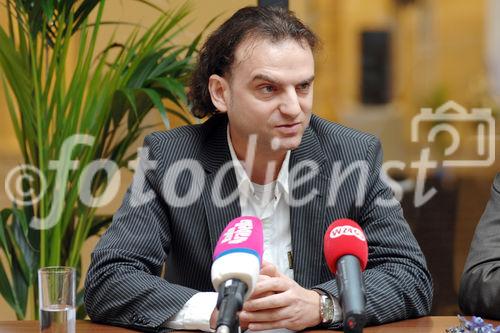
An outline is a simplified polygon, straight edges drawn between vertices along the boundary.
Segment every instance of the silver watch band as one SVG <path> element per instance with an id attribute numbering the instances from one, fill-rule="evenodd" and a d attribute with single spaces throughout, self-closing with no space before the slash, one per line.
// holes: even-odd
<path id="1" fill-rule="evenodd" d="M 321 317 L 322 324 L 330 324 L 333 322 L 334 316 L 334 303 L 330 295 L 327 293 L 319 289 L 314 289 L 320 296 L 320 319 Z"/>

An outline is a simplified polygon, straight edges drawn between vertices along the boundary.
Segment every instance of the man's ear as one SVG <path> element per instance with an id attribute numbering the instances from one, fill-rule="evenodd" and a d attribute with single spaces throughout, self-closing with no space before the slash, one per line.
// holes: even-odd
<path id="1" fill-rule="evenodd" d="M 227 112 L 228 108 L 229 96 L 229 84 L 226 79 L 216 74 L 212 74 L 209 78 L 208 87 L 212 102 L 216 108 L 220 112 Z"/>

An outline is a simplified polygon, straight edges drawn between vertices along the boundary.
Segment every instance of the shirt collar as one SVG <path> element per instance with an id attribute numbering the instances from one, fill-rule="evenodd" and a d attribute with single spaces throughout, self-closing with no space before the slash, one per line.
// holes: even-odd
<path id="1" fill-rule="evenodd" d="M 254 192 L 254 187 L 246 172 L 246 171 L 238 158 L 234 150 L 232 143 L 228 123 L 227 130 L 227 140 L 233 164 L 235 170 L 236 178 L 239 190 L 244 192 L 248 194 Z M 277 186 L 275 188 L 275 196 L 279 197 L 282 193 L 288 202 L 289 190 L 289 170 L 290 150 L 288 150 L 277 177 L 276 182 Z"/>

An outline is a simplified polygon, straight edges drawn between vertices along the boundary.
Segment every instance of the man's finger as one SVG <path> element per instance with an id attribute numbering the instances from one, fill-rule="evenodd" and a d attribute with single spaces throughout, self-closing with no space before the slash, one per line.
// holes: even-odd
<path id="1" fill-rule="evenodd" d="M 244 311 L 259 311 L 263 310 L 280 308 L 289 305 L 289 301 L 287 298 L 287 296 L 282 293 L 274 294 L 267 296 L 248 300 L 244 303 L 243 308 Z"/>
<path id="2" fill-rule="evenodd" d="M 283 328 L 287 326 L 288 322 L 287 320 L 282 320 L 282 321 L 262 322 L 249 323 L 248 328 L 252 331 L 259 331 L 272 329 L 276 329 Z"/>
<path id="3" fill-rule="evenodd" d="M 265 275 L 271 277 L 277 277 L 279 273 L 278 272 L 277 268 L 274 266 L 265 266 L 267 267 L 262 267 L 260 273 L 261 275 Z"/>
<path id="4" fill-rule="evenodd" d="M 273 293 L 285 291 L 289 289 L 289 284 L 288 286 L 287 280 L 280 278 L 269 278 L 267 279 L 259 280 L 256 285 L 254 292 L 255 295 L 271 292 Z"/>
<path id="5" fill-rule="evenodd" d="M 258 288 L 256 284 L 256 288 L 255 289 L 249 298 L 250 299 L 252 299 L 266 296 L 274 294 L 274 292 L 269 291 L 265 291 Z M 271 279 L 272 278 L 266 275 L 259 275 L 258 281 L 263 281 L 269 279 Z"/>
<path id="6" fill-rule="evenodd" d="M 254 291 L 250 297 L 249 297 L 247 301 L 250 300 L 259 298 L 264 297 L 266 297 L 275 294 L 274 292 L 259 292 Z"/>
<path id="7" fill-rule="evenodd" d="M 263 262 L 260 273 L 261 275 L 265 275 L 271 277 L 279 277 L 279 272 L 276 266 L 268 262 Z"/>
<path id="8" fill-rule="evenodd" d="M 287 314 L 287 308 L 275 308 L 277 309 L 272 309 L 260 311 L 252 311 L 250 312 L 246 311 L 242 311 L 239 316 L 241 320 L 247 323 L 258 322 L 265 322 L 280 321 L 289 318 Z"/>
<path id="9" fill-rule="evenodd" d="M 273 265 L 272 263 L 263 259 L 262 262 L 262 267 L 266 266 Z"/>
<path id="10" fill-rule="evenodd" d="M 258 278 L 258 281 L 266 280 L 271 278 L 270 276 L 266 275 L 260 274 Z"/>

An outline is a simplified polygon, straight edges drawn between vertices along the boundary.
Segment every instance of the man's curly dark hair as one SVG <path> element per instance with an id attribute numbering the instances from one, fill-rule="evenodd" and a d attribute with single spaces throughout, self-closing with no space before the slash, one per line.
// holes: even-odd
<path id="1" fill-rule="evenodd" d="M 290 11 L 279 7 L 246 7 L 239 10 L 208 37 L 200 51 L 197 64 L 191 78 L 189 97 L 192 115 L 201 118 L 217 113 L 216 109 L 212 102 L 208 88 L 209 77 L 213 74 L 223 76 L 229 73 L 234 60 L 236 47 L 246 38 L 265 39 L 276 42 L 291 38 L 301 43 L 306 42 L 313 52 L 316 48 L 319 40 L 315 34 Z"/>

